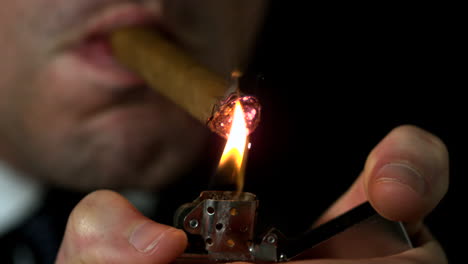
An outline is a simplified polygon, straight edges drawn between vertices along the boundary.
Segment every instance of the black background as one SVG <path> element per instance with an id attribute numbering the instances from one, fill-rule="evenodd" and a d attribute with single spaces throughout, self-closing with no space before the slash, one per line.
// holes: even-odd
<path id="1" fill-rule="evenodd" d="M 404 124 L 415 124 L 439 136 L 449 146 L 451 175 L 449 192 L 432 214 L 425 221 L 442 244 L 451 260 L 461 259 L 455 240 L 464 227 L 461 214 L 466 207 L 461 193 L 465 187 L 466 131 L 466 97 L 463 93 L 467 86 L 465 75 L 466 55 L 463 50 L 459 7 L 424 4 L 413 5 L 394 3 L 366 4 L 313 4 L 296 1 L 273 1 L 264 31 L 260 38 L 250 76 L 252 91 L 258 95 L 264 106 L 262 124 L 252 137 L 253 148 L 249 157 L 246 190 L 256 192 L 269 220 L 288 232 L 299 232 L 305 228 L 337 197 L 344 192 L 359 174 L 369 151 L 394 127 Z"/>

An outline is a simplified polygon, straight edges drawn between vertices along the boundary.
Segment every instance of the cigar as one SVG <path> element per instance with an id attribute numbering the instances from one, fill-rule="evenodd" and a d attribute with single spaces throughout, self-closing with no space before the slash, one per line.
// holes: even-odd
<path id="1" fill-rule="evenodd" d="M 205 124 L 214 132 L 226 138 L 230 127 L 235 101 L 240 100 L 244 110 L 249 133 L 253 132 L 258 125 L 260 118 L 260 105 L 256 97 L 242 94 L 239 90 L 237 79 L 241 76 L 236 72 L 232 75 L 235 79 L 234 86 L 229 84 L 227 80 L 207 69 L 158 32 L 144 27 L 121 28 L 110 35 L 111 46 L 115 57 L 121 63 L 142 77 L 147 83 L 151 87 L 159 93 L 168 98 L 177 105 L 184 109 L 196 119 Z"/>
<path id="2" fill-rule="evenodd" d="M 228 85 L 227 81 L 218 75 L 210 71 L 185 53 L 183 50 L 176 46 L 159 33 L 151 29 L 140 27 L 119 29 L 111 34 L 111 44 L 114 54 L 117 60 L 133 71 L 140 75 L 148 84 L 152 88 L 184 109 L 195 118 L 204 123 L 211 117 L 213 108 L 225 95 Z"/>

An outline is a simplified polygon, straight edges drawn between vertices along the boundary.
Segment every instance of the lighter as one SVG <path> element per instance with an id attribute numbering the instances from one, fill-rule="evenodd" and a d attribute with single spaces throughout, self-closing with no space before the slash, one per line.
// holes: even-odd
<path id="1" fill-rule="evenodd" d="M 197 199 L 179 207 L 174 216 L 174 225 L 184 230 L 189 236 L 189 249 L 178 259 L 178 263 L 197 262 L 223 262 L 242 261 L 265 262 L 280 262 L 307 257 L 312 258 L 326 257 L 341 258 L 359 258 L 384 256 L 394 254 L 412 248 L 411 243 L 404 228 L 400 222 L 389 221 L 377 214 L 369 203 L 365 203 L 330 221 L 314 229 L 308 230 L 298 237 L 292 238 L 285 237 L 280 231 L 274 228 L 262 233 L 256 230 L 256 220 L 259 203 L 254 194 L 246 192 L 239 193 L 228 191 L 203 191 Z"/>
<path id="2" fill-rule="evenodd" d="M 365 203 L 334 219 L 314 229 L 308 230 L 298 237 L 293 238 L 287 237 L 275 228 L 263 231 L 256 228 L 257 211 L 259 202 L 253 193 L 242 192 L 248 142 L 248 135 L 258 122 L 260 106 L 254 97 L 234 96 L 224 104 L 224 110 L 213 119 L 217 129 L 227 127 L 222 134 L 227 136 L 227 142 L 219 163 L 215 178 L 218 183 L 235 182 L 237 191 L 205 191 L 193 202 L 182 205 L 175 213 L 174 225 L 184 230 L 189 235 L 189 247 L 186 252 L 177 262 L 183 263 L 192 262 L 230 262 L 234 261 L 281 262 L 306 257 L 362 258 L 383 256 L 396 253 L 411 248 L 411 243 L 401 223 L 389 221 L 377 214 L 369 203 Z"/>
<path id="3" fill-rule="evenodd" d="M 412 247 L 401 223 L 388 221 L 380 216 L 366 203 L 319 227 L 308 231 L 298 238 L 287 238 L 276 229 L 272 229 L 260 235 L 255 225 L 258 203 L 255 194 L 240 192 L 204 191 L 194 202 L 180 206 L 175 215 L 175 225 L 190 234 L 190 246 L 186 254 L 181 258 L 187 261 L 234 261 L 238 260 L 275 262 L 284 261 L 299 257 L 306 253 L 314 256 L 353 257 L 370 257 L 396 253 Z M 195 118 L 204 123 L 208 120 L 208 126 L 211 130 L 228 139 L 217 173 L 225 179 L 236 179 L 238 190 L 242 190 L 248 140 L 248 136 L 258 124 L 260 115 L 260 104 L 254 96 L 244 96 L 238 92 L 237 81 L 239 74 L 233 74 L 233 82 L 230 89 L 226 90 L 229 86 L 224 79 L 205 68 L 161 35 L 150 29 L 141 27 L 121 29 L 111 34 L 111 45 L 115 56 L 124 65 L 138 73 L 150 86 L 184 109 Z M 219 103 L 214 112 L 212 107 Z"/>

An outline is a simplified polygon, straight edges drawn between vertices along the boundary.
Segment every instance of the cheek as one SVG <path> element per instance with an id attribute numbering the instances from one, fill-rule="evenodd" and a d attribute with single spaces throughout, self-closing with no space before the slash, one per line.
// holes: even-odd
<path id="1" fill-rule="evenodd" d="M 30 144 L 37 147 L 42 151 L 53 147 L 62 145 L 73 135 L 80 123 L 82 118 L 88 112 L 92 111 L 93 107 L 97 107 L 100 101 L 98 97 L 92 95 L 92 85 L 88 83 L 83 79 L 77 79 L 71 74 L 63 70 L 62 63 L 51 63 L 49 67 L 44 67 L 37 78 L 32 82 L 28 88 L 27 103 L 24 103 L 22 111 L 24 127 L 28 134 L 31 141 Z"/>
<path id="2" fill-rule="evenodd" d="M 73 112 L 73 104 L 66 106 L 66 102 L 62 100 L 64 91 L 58 88 L 61 86 L 59 81 L 50 83 L 46 85 L 38 76 L 37 71 L 17 67 L 14 72 L 11 72 L 10 80 L 0 80 L 5 82 L 0 84 L 0 135 L 7 140 L 2 140 L 1 145 L 11 152 L 6 154 L 8 159 L 12 159 L 23 167 L 27 164 L 31 163 L 31 159 L 36 159 L 37 152 L 41 155 L 48 153 L 56 146 L 61 145 L 64 141 L 64 135 L 73 130 L 73 120 L 75 119 L 71 113 Z"/>
<path id="3" fill-rule="evenodd" d="M 16 1 L 3 1 L 0 8 L 0 122 L 7 122 L 12 125 L 17 125 L 12 120 L 17 120 L 26 118 L 29 114 L 24 112 L 32 102 L 32 93 L 36 90 L 38 75 L 48 55 L 45 49 L 46 43 L 41 35 L 42 29 L 41 23 L 44 19 L 37 18 L 39 13 L 42 16 L 46 15 L 41 8 L 36 8 L 47 0 L 18 0 Z M 49 43 L 52 38 L 48 38 Z"/>

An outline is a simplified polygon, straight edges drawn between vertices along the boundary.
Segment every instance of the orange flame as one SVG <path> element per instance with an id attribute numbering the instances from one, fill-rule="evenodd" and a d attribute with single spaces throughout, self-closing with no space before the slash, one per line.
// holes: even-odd
<path id="1" fill-rule="evenodd" d="M 233 120 L 225 147 L 219 163 L 218 169 L 227 167 L 232 171 L 232 175 L 230 172 L 231 181 L 236 183 L 238 193 L 242 192 L 243 187 L 244 183 L 244 176 L 247 144 L 248 130 L 246 123 L 244 114 L 241 103 L 237 101 L 234 109 Z"/>

